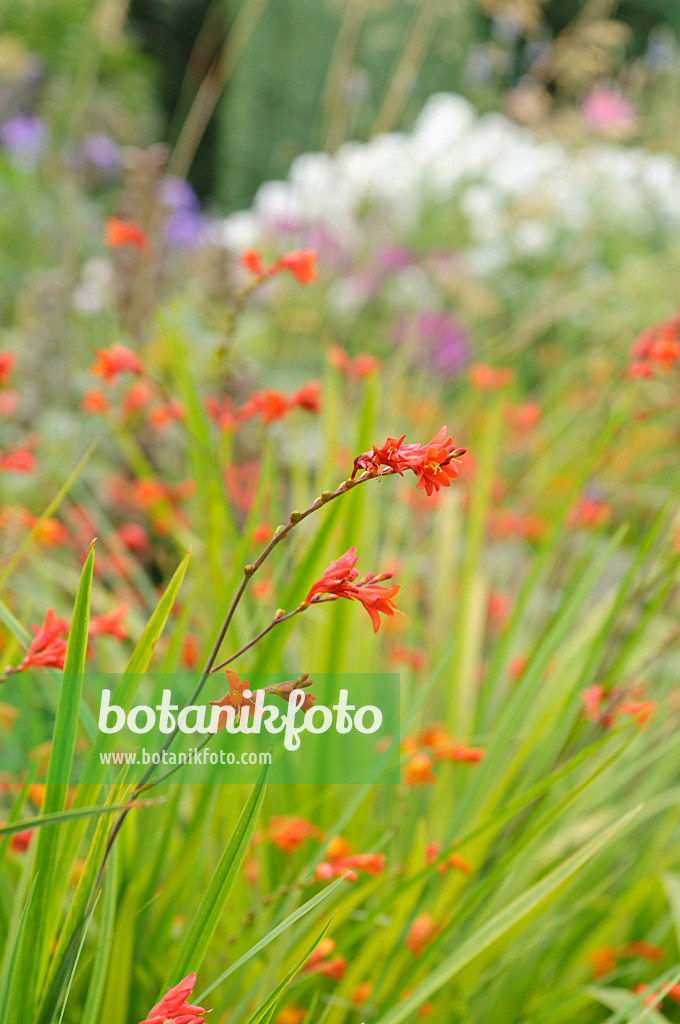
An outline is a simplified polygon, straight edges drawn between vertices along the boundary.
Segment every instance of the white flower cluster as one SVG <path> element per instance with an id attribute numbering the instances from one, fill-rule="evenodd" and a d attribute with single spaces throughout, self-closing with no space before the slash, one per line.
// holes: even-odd
<path id="1" fill-rule="evenodd" d="M 339 245 L 354 250 L 378 231 L 383 238 L 409 240 L 424 213 L 434 205 L 456 203 L 468 227 L 462 250 L 468 269 L 480 275 L 490 274 L 518 258 L 568 252 L 573 237 L 620 229 L 652 237 L 673 232 L 680 223 L 680 167 L 673 156 L 612 144 L 568 145 L 520 127 L 496 112 L 478 117 L 468 102 L 458 95 L 436 94 L 429 99 L 411 132 L 380 135 L 366 144 L 346 143 L 333 156 L 322 153 L 306 154 L 293 161 L 288 181 L 271 181 L 260 187 L 251 210 L 232 216 L 212 227 L 212 240 L 237 252 L 264 239 L 322 229 Z"/>

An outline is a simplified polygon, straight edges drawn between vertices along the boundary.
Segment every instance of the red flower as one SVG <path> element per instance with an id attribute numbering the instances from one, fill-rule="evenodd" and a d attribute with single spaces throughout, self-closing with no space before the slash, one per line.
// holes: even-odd
<path id="1" fill-rule="evenodd" d="M 363 871 L 372 876 L 376 876 L 385 870 L 385 855 L 381 853 L 361 853 L 349 855 L 343 858 L 329 858 L 330 862 L 322 862 L 318 864 L 315 870 L 317 880 L 327 880 L 333 877 L 340 877 L 347 874 L 350 881 L 355 881 L 357 877 L 356 871 Z"/>
<path id="2" fill-rule="evenodd" d="M 140 553 L 147 549 L 149 545 L 149 538 L 147 533 L 141 525 L 131 522 L 122 525 L 117 532 L 117 536 L 125 547 L 132 552 Z"/>
<path id="3" fill-rule="evenodd" d="M 141 251 L 148 247 L 148 237 L 137 223 L 120 219 L 112 216 L 105 219 L 104 230 L 105 245 L 109 248 L 131 247 Z"/>
<path id="4" fill-rule="evenodd" d="M 128 609 L 127 604 L 123 603 L 109 612 L 100 616 L 91 619 L 89 625 L 89 637 L 104 635 L 109 635 L 122 640 L 127 639 L 127 632 L 123 626 L 122 621 L 126 616 Z"/>
<path id="5" fill-rule="evenodd" d="M 262 279 L 270 277 L 284 270 L 288 271 L 294 275 L 300 284 L 304 285 L 316 280 L 316 271 L 315 267 L 317 255 L 315 250 L 294 251 L 284 255 L 269 266 L 264 266 L 261 255 L 253 249 L 246 249 L 241 258 L 242 265 L 251 274 Z"/>
<path id="6" fill-rule="evenodd" d="M 121 402 L 121 410 L 126 419 L 142 409 L 151 401 L 154 395 L 153 387 L 146 381 L 139 380 L 132 383 L 128 388 Z"/>
<path id="7" fill-rule="evenodd" d="M 0 387 L 4 387 L 8 384 L 15 361 L 14 354 L 4 351 L 0 353 Z"/>
<path id="8" fill-rule="evenodd" d="M 567 522 L 569 526 L 594 529 L 606 522 L 611 513 L 610 507 L 605 502 L 583 495 L 570 511 Z"/>
<path id="9" fill-rule="evenodd" d="M 659 961 L 665 959 L 665 952 L 661 947 L 642 941 L 634 941 L 628 943 L 623 950 L 623 955 L 639 957 L 652 961 Z"/>
<path id="10" fill-rule="evenodd" d="M 472 874 L 472 867 L 468 862 L 460 853 L 453 852 L 448 855 L 445 861 L 439 864 L 436 869 L 437 873 L 442 874 L 446 872 L 448 866 L 460 871 L 465 874 Z M 425 850 L 425 860 L 426 864 L 433 863 L 438 857 L 440 850 L 440 843 L 429 843 Z"/>
<path id="11" fill-rule="evenodd" d="M 318 381 L 312 381 L 302 387 L 290 397 L 290 403 L 291 407 L 297 406 L 315 414 L 320 413 L 321 387 Z"/>
<path id="12" fill-rule="evenodd" d="M 356 547 L 352 546 L 344 555 L 332 562 L 324 572 L 321 579 L 310 590 L 304 603 L 308 604 L 324 595 L 328 595 L 335 598 L 343 597 L 351 600 L 356 599 L 362 604 L 371 618 L 374 632 L 378 631 L 380 624 L 380 613 L 390 616 L 397 614 L 398 610 L 392 601 L 400 589 L 399 585 L 380 587 L 377 582 L 389 578 L 391 574 L 384 574 L 380 577 L 368 576 L 358 585 L 353 582 L 359 575 L 356 565 Z"/>
<path id="13" fill-rule="evenodd" d="M 456 460 L 465 453 L 465 449 L 457 449 L 448 435 L 444 425 L 437 434 L 427 445 L 411 444 L 404 444 L 405 434 L 400 439 L 388 438 L 381 447 L 375 446 L 355 459 L 352 480 L 361 469 L 376 474 L 382 466 L 402 475 L 405 469 L 411 470 L 417 476 L 417 488 L 426 490 L 428 496 L 439 490 L 441 486 L 449 486 L 451 481 L 457 478 L 459 470 Z"/>
<path id="14" fill-rule="evenodd" d="M 31 829 L 27 829 L 14 833 L 11 837 L 10 844 L 10 848 L 13 852 L 22 853 L 26 851 L 31 841 L 33 833 Z"/>
<path id="15" fill-rule="evenodd" d="M 148 417 L 149 424 L 154 431 L 158 433 L 163 433 L 174 420 L 180 422 L 184 420 L 186 416 L 186 412 L 181 402 L 177 399 L 173 399 L 157 406 L 149 412 Z"/>
<path id="16" fill-rule="evenodd" d="M 130 372 L 140 376 L 143 372 L 143 368 L 136 354 L 121 344 L 113 344 L 109 350 L 100 349 L 96 351 L 96 361 L 90 368 L 90 374 L 101 376 L 105 383 L 110 384 L 115 383 L 119 374 L 125 372 Z"/>
<path id="17" fill-rule="evenodd" d="M 48 667 L 63 669 L 67 643 L 63 637 L 68 634 L 68 624 L 57 616 L 53 608 L 48 608 L 41 626 L 33 625 L 34 637 L 21 663 L 14 671 L 18 672 L 31 667 Z"/>
<path id="18" fill-rule="evenodd" d="M 205 1024 L 204 1011 L 201 1007 L 189 1005 L 186 1001 L 196 983 L 196 973 L 191 973 L 173 988 L 169 988 L 166 994 L 149 1012 L 147 1016 L 140 1024 Z"/>

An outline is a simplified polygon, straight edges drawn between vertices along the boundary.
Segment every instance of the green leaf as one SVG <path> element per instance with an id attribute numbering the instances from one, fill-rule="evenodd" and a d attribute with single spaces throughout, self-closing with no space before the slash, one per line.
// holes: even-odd
<path id="1" fill-rule="evenodd" d="M 267 998 L 249 1019 L 247 1024 L 263 1024 L 277 1004 L 280 997 L 291 981 L 309 958 L 311 954 L 323 937 L 330 924 L 331 918 L 317 935 L 301 957 L 271 992 Z"/>
<path id="2" fill-rule="evenodd" d="M 94 560 L 94 541 L 88 553 L 81 575 L 69 632 L 63 675 L 47 773 L 43 808 L 45 816 L 64 810 L 75 745 L 79 715 L 83 673 L 88 641 L 89 613 Z M 36 996 L 40 989 L 46 966 L 46 960 L 52 942 L 55 920 L 60 910 L 60 901 L 56 899 L 53 887 L 59 840 L 58 829 L 40 828 L 37 838 L 35 858 L 36 890 L 29 914 L 17 966 L 25 1006 L 30 992 Z"/>
<path id="3" fill-rule="evenodd" d="M 680 875 L 674 872 L 667 872 L 663 877 L 663 885 L 670 908 L 678 949 L 680 949 Z"/>
<path id="4" fill-rule="evenodd" d="M 56 825 L 80 819 L 110 814 L 127 809 L 129 806 L 126 802 L 114 805 L 107 804 L 82 808 L 71 808 L 16 821 L 0 826 L 0 836 L 10 835 L 19 831 Z M 142 806 L 145 801 L 135 804 L 135 806 Z"/>
<path id="5" fill-rule="evenodd" d="M 111 953 L 116 915 L 117 869 L 117 852 L 114 846 L 108 860 L 104 886 L 103 907 L 99 938 L 92 967 L 85 1004 L 79 1024 L 100 1024 L 100 1014 Z"/>
<path id="6" fill-rule="evenodd" d="M 287 917 L 278 925 L 270 931 L 259 941 L 217 978 L 197 998 L 198 1003 L 202 1000 L 229 976 L 241 967 L 276 938 L 287 930 L 300 919 L 309 913 L 325 900 L 345 881 L 344 877 L 337 880 L 316 895 Z"/>
<path id="7" fill-rule="evenodd" d="M 190 970 L 197 971 L 202 962 L 223 911 L 236 876 L 253 834 L 266 789 L 264 785 L 269 765 L 265 765 L 253 788 L 232 835 L 207 888 L 199 907 L 188 929 L 172 969 L 169 973 L 169 978 L 183 978 Z"/>
<path id="8" fill-rule="evenodd" d="M 473 959 L 509 930 L 582 867 L 612 839 L 626 828 L 638 812 L 639 807 L 624 816 L 583 847 L 478 929 L 450 955 L 441 962 L 405 999 L 378 1018 L 375 1024 L 398 1024 L 417 1010 L 420 1005 L 445 984 Z"/>

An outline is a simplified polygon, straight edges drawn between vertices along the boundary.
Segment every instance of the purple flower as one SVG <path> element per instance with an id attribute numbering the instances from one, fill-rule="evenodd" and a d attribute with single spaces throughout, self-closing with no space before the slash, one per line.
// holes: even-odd
<path id="1" fill-rule="evenodd" d="M 22 160 L 33 161 L 38 155 L 45 141 L 46 134 L 44 124 L 40 118 L 32 114 L 16 114 L 5 120 L 0 126 L 0 144 Z"/>
<path id="2" fill-rule="evenodd" d="M 200 244 L 204 233 L 205 225 L 205 220 L 201 213 L 195 210 L 183 209 L 178 209 L 171 211 L 165 222 L 165 236 L 168 243 L 183 248 L 193 248 Z"/>
<path id="3" fill-rule="evenodd" d="M 378 269 L 383 272 L 392 272 L 404 269 L 413 263 L 413 256 L 410 250 L 403 246 L 393 245 L 382 247 L 376 255 L 376 264 Z"/>
<path id="4" fill-rule="evenodd" d="M 469 354 L 469 336 L 459 321 L 452 314 L 430 311 L 422 311 L 414 315 L 401 318 L 397 323 L 395 333 L 398 343 L 407 345 L 412 349 L 414 366 L 425 366 L 436 372 L 454 375 L 460 371 L 467 361 Z"/>
<path id="5" fill-rule="evenodd" d="M 192 211 L 197 212 L 200 208 L 199 200 L 190 184 L 182 178 L 171 176 L 164 176 L 158 184 L 158 193 L 161 203 L 173 211 Z"/>
<path id="6" fill-rule="evenodd" d="M 100 171 L 110 174 L 116 173 L 120 165 L 119 147 L 108 135 L 97 133 L 89 133 L 84 138 L 82 147 L 85 158 Z"/>

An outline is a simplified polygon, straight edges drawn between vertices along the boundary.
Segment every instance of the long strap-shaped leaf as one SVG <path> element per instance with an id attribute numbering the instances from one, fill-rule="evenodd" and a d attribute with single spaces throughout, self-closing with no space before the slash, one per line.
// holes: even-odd
<path id="1" fill-rule="evenodd" d="M 281 934 L 289 929 L 295 923 L 310 912 L 323 901 L 327 899 L 345 880 L 343 876 L 314 896 L 270 931 L 211 983 L 208 988 L 202 991 L 197 997 L 197 1001 L 200 1002 L 219 985 Z"/>
<path id="2" fill-rule="evenodd" d="M 436 967 L 429 974 L 407 997 L 376 1020 L 373 1024 L 398 1024 L 416 1011 L 418 1007 L 460 971 L 465 966 L 530 912 L 584 865 L 605 845 L 628 826 L 640 808 L 635 808 L 583 847 L 492 918 Z"/>
<path id="3" fill-rule="evenodd" d="M 49 815 L 64 810 L 76 740 L 83 675 L 88 639 L 90 599 L 94 560 L 94 541 L 91 546 L 82 571 L 70 627 L 63 674 L 47 772 L 43 812 Z M 45 828 L 39 830 L 36 842 L 35 866 L 36 884 L 16 968 L 20 984 L 24 1013 L 31 994 L 36 997 L 43 980 L 47 957 L 52 939 L 50 924 L 58 910 L 54 905 L 52 886 L 59 841 L 59 829 Z"/>
<path id="4" fill-rule="evenodd" d="M 291 981 L 306 962 L 325 934 L 330 924 L 330 919 L 315 937 L 302 956 L 275 987 L 266 999 L 248 1020 L 247 1024 L 264 1024 L 270 1019 L 271 1015 L 284 991 Z"/>
<path id="5" fill-rule="evenodd" d="M 265 793 L 265 781 L 268 769 L 265 765 L 255 784 L 224 852 L 213 875 L 180 949 L 169 978 L 173 979 L 184 977 L 190 970 L 197 971 L 202 962 L 225 906 L 234 881 L 253 834 Z"/>

